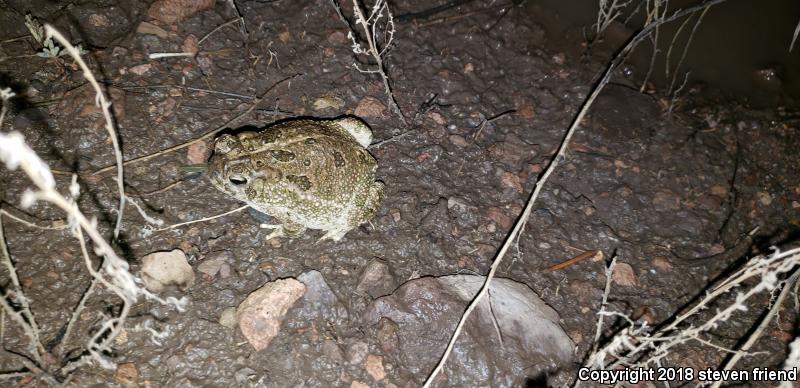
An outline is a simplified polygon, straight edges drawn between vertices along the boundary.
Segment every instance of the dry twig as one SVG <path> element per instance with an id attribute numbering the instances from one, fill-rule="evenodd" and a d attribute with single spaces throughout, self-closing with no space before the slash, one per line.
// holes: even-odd
<path id="1" fill-rule="evenodd" d="M 408 125 L 405 116 L 400 108 L 394 95 L 384 61 L 384 56 L 392 46 L 395 30 L 394 19 L 387 1 L 383 0 L 376 0 L 370 10 L 368 18 L 365 14 L 360 0 L 353 0 L 353 10 L 355 18 L 355 24 L 361 26 L 366 43 L 366 49 L 358 40 L 358 32 L 344 17 L 340 7 L 336 0 L 331 0 L 333 5 L 340 17 L 347 25 L 349 30 L 348 35 L 352 43 L 353 53 L 357 55 L 364 54 L 372 58 L 375 63 L 373 69 L 363 69 L 356 63 L 352 64 L 359 72 L 368 74 L 375 73 L 379 74 L 383 82 L 385 91 L 391 108 L 398 116 L 404 125 Z M 386 18 L 385 22 L 381 23 L 382 18 Z M 381 32 L 384 32 L 381 39 Z"/>
<path id="2" fill-rule="evenodd" d="M 118 238 L 122 224 L 125 202 L 122 154 L 119 144 L 118 136 L 115 129 L 114 122 L 110 109 L 111 103 L 105 95 L 102 89 L 88 66 L 81 57 L 80 51 L 73 46 L 63 35 L 56 30 L 51 25 L 47 24 L 45 30 L 47 37 L 53 37 L 63 46 L 81 68 L 84 76 L 95 90 L 96 94 L 95 103 L 100 106 L 106 123 L 105 127 L 109 135 L 114 150 L 116 162 L 119 203 L 116 221 L 114 231 L 114 239 Z"/>

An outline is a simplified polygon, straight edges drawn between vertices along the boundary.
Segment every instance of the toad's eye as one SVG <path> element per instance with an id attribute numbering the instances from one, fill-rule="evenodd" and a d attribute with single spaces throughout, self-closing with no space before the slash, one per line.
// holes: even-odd
<path id="1" fill-rule="evenodd" d="M 229 177 L 229 179 L 230 183 L 234 185 L 239 186 L 247 184 L 248 180 L 244 177 L 236 175 Z"/>

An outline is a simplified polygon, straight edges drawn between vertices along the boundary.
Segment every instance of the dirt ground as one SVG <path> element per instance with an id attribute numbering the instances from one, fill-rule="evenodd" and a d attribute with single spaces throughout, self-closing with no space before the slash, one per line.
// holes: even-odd
<path id="1" fill-rule="evenodd" d="M 232 126 L 264 126 L 279 119 L 303 116 L 324 118 L 356 113 L 372 127 L 376 144 L 368 149 L 378 162 L 377 178 L 386 183 L 385 197 L 372 222 L 350 231 L 340 242 L 317 241 L 322 232 L 310 231 L 298 238 L 264 240 L 269 231 L 257 226 L 265 216 L 244 211 L 209 221 L 153 233 L 135 207 L 126 207 L 118 249 L 138 275 L 142 255 L 179 248 L 185 252 L 198 278 L 193 286 L 165 293 L 190 300 L 185 313 L 144 300 L 134 307 L 123 334 L 113 344 L 117 370 L 91 365 L 75 371 L 69 384 L 79 386 L 333 386 L 420 387 L 440 355 L 460 315 L 444 315 L 439 334 L 427 338 L 427 352 L 413 355 L 401 322 L 373 321 L 368 313 L 374 300 L 411 279 L 457 274 L 485 274 L 611 52 L 602 48 L 588 56 L 580 38 L 555 48 L 543 21 L 548 11 L 529 1 L 513 7 L 481 0 L 425 17 L 413 14 L 428 7 L 422 2 L 398 1 L 391 4 L 396 20 L 395 43 L 386 58 L 394 92 L 408 126 L 390 109 L 380 76 L 357 71 L 347 28 L 329 1 L 236 1 L 247 31 L 235 22 L 222 27 L 198 44 L 198 40 L 237 16 L 226 1 L 172 23 L 152 19 L 145 2 L 91 0 L 72 2 L 0 0 L 0 86 L 9 85 L 22 97 L 15 99 L 1 131 L 18 130 L 57 174 L 58 188 L 66 193 L 72 171 L 79 174 L 81 210 L 97 217 L 101 231 L 110 237 L 118 199 L 113 171 L 93 173 L 114 163 L 114 156 L 91 90 L 71 59 L 39 57 L 23 21 L 26 12 L 53 24 L 89 51 L 90 65 L 110 91 L 125 160 L 149 154 L 201 137 L 252 106 L 254 96 L 264 97 L 254 111 Z M 566 158 L 544 188 L 519 241 L 499 269 L 498 276 L 525 283 L 559 314 L 561 326 L 576 345 L 572 362 L 519 369 L 507 354 L 474 366 L 476 373 L 458 376 L 446 370 L 435 386 L 560 386 L 570 384 L 592 344 L 606 278 L 603 262 L 584 261 L 556 272 L 544 269 L 589 250 L 599 250 L 630 266 L 629 277 L 614 280 L 609 299 L 611 309 L 654 324 L 667 320 L 704 292 L 713 281 L 771 245 L 790 247 L 800 231 L 800 117 L 785 98 L 769 108 L 755 110 L 745 101 L 726 99 L 690 84 L 668 117 L 669 96 L 638 92 L 637 79 L 621 71 L 599 99 L 573 139 Z M 67 230 L 41 231 L 4 217 L 5 237 L 53 366 L 73 358 L 101 320 L 118 310 L 120 301 L 104 290 L 90 298 L 70 344 L 54 349 L 70 315 L 91 281 L 76 241 Z M 243 205 L 213 188 L 203 172 L 189 172 L 183 167 L 206 159 L 214 146 L 210 141 L 125 166 L 126 193 L 149 215 L 170 224 L 202 219 Z M 220 316 L 267 282 L 297 276 L 317 270 L 335 297 L 332 305 L 304 300 L 288 312 L 279 333 L 266 349 L 256 353 L 238 329 L 220 325 Z M 796 306 L 788 304 L 752 351 L 765 353 L 742 359 L 738 367 L 780 369 L 796 330 Z M 3 208 L 42 225 L 65 217 L 44 203 L 22 210 L 19 199 L 30 183 L 22 173 L 1 169 L 0 196 Z M 771 297 L 766 292 L 706 338 L 731 348 L 754 327 Z M 717 368 L 727 355 L 722 351 L 689 342 L 663 360 L 669 367 Z M 361 274 L 376 259 L 388 266 L 389 290 L 363 293 Z M 4 348 L 25 353 L 25 337 L 6 319 Z M 183 51 L 195 45 L 201 50 L 196 57 L 148 59 L 150 53 Z M 0 371 L 25 370 L 16 357 L 0 355 Z M 38 386 L 46 383 L 22 377 L 3 380 L 14 386 Z M 458 350 L 448 365 L 470 358 Z M 353 5 L 344 1 L 341 8 L 350 19 Z M 142 32 L 143 20 L 159 28 Z M 758 226 L 753 241 L 741 238 Z M 156 339 L 146 326 L 166 334 Z M 608 335 L 624 323 L 611 324 Z M 501 349 L 480 349 L 498 355 Z"/>

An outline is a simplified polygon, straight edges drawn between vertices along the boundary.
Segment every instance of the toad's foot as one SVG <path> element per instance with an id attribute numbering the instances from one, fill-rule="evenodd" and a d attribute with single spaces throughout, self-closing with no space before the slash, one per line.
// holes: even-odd
<path id="1" fill-rule="evenodd" d="M 303 225 L 292 222 L 286 222 L 282 224 L 260 224 L 260 228 L 265 229 L 274 229 L 265 239 L 267 240 L 284 236 L 291 238 L 297 237 L 304 232 L 306 228 Z"/>
<path id="2" fill-rule="evenodd" d="M 346 234 L 348 230 L 329 230 L 326 234 L 321 237 L 317 242 L 321 242 L 325 240 L 330 239 L 334 241 L 338 241 Z"/>

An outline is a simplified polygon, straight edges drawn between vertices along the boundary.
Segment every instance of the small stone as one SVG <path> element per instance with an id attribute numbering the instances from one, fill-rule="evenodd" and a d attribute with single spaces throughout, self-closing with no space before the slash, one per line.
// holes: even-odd
<path id="1" fill-rule="evenodd" d="M 472 63 L 466 63 L 464 66 L 464 73 L 467 74 L 471 73 L 474 71 L 475 67 Z"/>
<path id="2" fill-rule="evenodd" d="M 279 39 L 282 43 L 286 43 L 290 41 L 291 39 L 291 35 L 289 31 L 284 31 L 280 33 L 279 33 L 278 37 Z"/>
<path id="3" fill-rule="evenodd" d="M 220 269 L 225 262 L 227 257 L 220 255 L 215 257 L 206 259 L 197 266 L 198 272 L 204 273 L 210 277 L 214 277 L 220 270 Z"/>
<path id="4" fill-rule="evenodd" d="M 109 22 L 108 18 L 104 15 L 98 14 L 93 14 L 88 17 L 88 21 L 91 26 L 96 27 L 105 27 L 107 26 Z"/>
<path id="5" fill-rule="evenodd" d="M 267 241 L 267 242 L 271 247 L 276 249 L 281 247 L 281 244 L 280 239 L 276 238 L 273 238 Z"/>
<path id="6" fill-rule="evenodd" d="M 219 273 L 220 277 L 224 279 L 229 277 L 231 274 L 231 265 L 226 262 L 221 265 L 219 269 Z"/>
<path id="7" fill-rule="evenodd" d="M 441 113 L 437 112 L 429 112 L 425 115 L 437 124 L 440 125 L 445 125 L 447 124 L 447 120 Z"/>
<path id="8" fill-rule="evenodd" d="M 361 117 L 380 117 L 384 116 L 386 110 L 386 106 L 376 98 L 370 96 L 366 96 L 360 100 L 355 110 L 355 115 Z"/>
<path id="9" fill-rule="evenodd" d="M 365 364 L 365 368 L 368 373 L 375 381 L 379 381 L 385 378 L 385 373 L 383 365 L 383 357 L 378 355 L 368 354 Z"/>
<path id="10" fill-rule="evenodd" d="M 139 374 L 135 364 L 135 363 L 130 362 L 118 364 L 114 376 L 116 382 L 121 385 L 127 387 L 134 387 L 138 385 Z"/>
<path id="11" fill-rule="evenodd" d="M 236 316 L 236 307 L 229 307 L 224 309 L 221 314 L 219 320 L 219 324 L 229 329 L 233 329 L 237 326 L 238 322 Z"/>
<path id="12" fill-rule="evenodd" d="M 237 307 L 236 314 L 240 329 L 245 337 L 256 351 L 264 350 L 278 333 L 282 322 L 287 312 L 305 292 L 306 288 L 304 284 L 293 278 L 281 279 L 266 284 L 262 287 L 254 291 Z"/>
<path id="13" fill-rule="evenodd" d="M 710 190 L 712 194 L 718 196 L 723 197 L 727 196 L 728 192 L 728 187 L 725 185 L 717 184 L 712 186 Z"/>
<path id="14" fill-rule="evenodd" d="M 382 317 L 378 323 L 376 336 L 383 352 L 390 353 L 397 349 L 399 341 L 397 334 L 399 327 L 395 322 L 388 318 Z"/>
<path id="15" fill-rule="evenodd" d="M 511 225 L 511 219 L 507 216 L 503 210 L 497 207 L 490 207 L 487 211 L 487 217 L 498 225 L 503 229 L 508 229 Z"/>
<path id="16" fill-rule="evenodd" d="M 771 205 L 773 198 L 769 193 L 765 192 L 758 192 L 757 194 L 759 201 L 762 205 L 767 206 Z"/>
<path id="17" fill-rule="evenodd" d="M 672 269 L 673 267 L 672 263 L 665 257 L 661 256 L 655 256 L 651 261 L 652 265 L 657 269 L 663 271 L 668 271 Z"/>
<path id="18" fill-rule="evenodd" d="M 329 35 L 327 39 L 329 43 L 336 45 L 346 44 L 347 40 L 345 33 L 341 31 L 335 31 Z"/>
<path id="19" fill-rule="evenodd" d="M 393 273 L 388 265 L 380 259 L 374 258 L 367 264 L 361 273 L 356 289 L 357 293 L 365 293 L 374 298 L 389 294 L 397 287 L 397 282 Z"/>
<path id="20" fill-rule="evenodd" d="M 350 388 L 370 388 L 370 386 L 369 385 L 359 381 L 352 381 L 350 385 Z"/>
<path id="21" fill-rule="evenodd" d="M 332 109 L 337 110 L 342 109 L 345 105 L 345 101 L 338 97 L 332 96 L 323 96 L 316 98 L 313 104 L 313 110 L 319 110 Z"/>
<path id="22" fill-rule="evenodd" d="M 468 144 L 464 137 L 459 135 L 451 135 L 447 138 L 451 143 L 459 147 L 466 147 Z"/>
<path id="23" fill-rule="evenodd" d="M 151 69 L 152 65 L 148 63 L 144 64 L 140 65 L 134 66 L 128 69 L 129 72 L 140 76 L 146 73 Z"/>
<path id="24" fill-rule="evenodd" d="M 194 34 L 189 34 L 184 40 L 181 47 L 181 50 L 186 53 L 196 54 L 199 50 L 199 43 L 197 38 Z"/>
<path id="25" fill-rule="evenodd" d="M 208 158 L 208 144 L 204 141 L 199 141 L 190 145 L 187 150 L 187 158 L 190 163 L 197 164 L 205 163 Z"/>
<path id="26" fill-rule="evenodd" d="M 195 275 L 191 267 L 188 263 L 185 253 L 181 249 L 176 249 L 169 252 L 157 252 L 146 255 L 141 259 L 142 265 L 142 278 L 147 289 L 154 292 L 161 292 L 168 286 L 175 285 L 182 289 L 190 288 L 194 283 L 195 279 Z"/>
<path id="27" fill-rule="evenodd" d="M 636 277 L 635 273 L 633 269 L 629 264 L 617 262 L 613 269 L 612 277 L 612 281 L 617 284 L 623 286 L 629 287 L 638 286 L 638 281 Z"/>
<path id="28" fill-rule="evenodd" d="M 395 208 L 390 210 L 390 214 L 395 223 L 401 221 L 401 211 L 398 209 Z"/>
<path id="29" fill-rule="evenodd" d="M 511 172 L 503 172 L 501 179 L 501 182 L 503 186 L 513 189 L 520 193 L 524 192 L 521 184 L 520 179 L 518 175 Z"/>
<path id="30" fill-rule="evenodd" d="M 347 352 L 347 358 L 348 362 L 352 365 L 356 365 L 362 363 L 367 355 L 368 351 L 368 344 L 359 341 L 352 344 L 348 347 Z"/>

